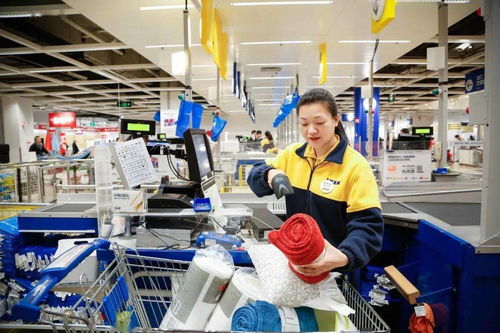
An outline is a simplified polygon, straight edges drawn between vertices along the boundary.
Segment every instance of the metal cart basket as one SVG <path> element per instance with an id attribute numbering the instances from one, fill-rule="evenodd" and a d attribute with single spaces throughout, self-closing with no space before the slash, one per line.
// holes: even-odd
<path id="1" fill-rule="evenodd" d="M 107 264 L 105 268 L 95 281 L 89 282 L 84 275 L 80 279 L 79 292 L 82 296 L 68 311 L 60 312 L 46 309 L 42 306 L 39 310 L 38 324 L 30 325 L 22 325 L 24 329 L 30 328 L 39 329 L 43 327 L 70 332 L 124 332 L 133 331 L 142 332 L 153 331 L 158 332 L 158 328 L 177 290 L 182 287 L 184 275 L 189 266 L 190 262 L 142 256 L 135 252 L 112 244 L 111 248 L 114 253 L 114 259 Z M 349 317 L 359 331 L 366 333 L 383 333 L 390 332 L 389 328 L 374 310 L 345 279 L 341 283 L 341 289 L 348 303 L 357 313 Z"/>

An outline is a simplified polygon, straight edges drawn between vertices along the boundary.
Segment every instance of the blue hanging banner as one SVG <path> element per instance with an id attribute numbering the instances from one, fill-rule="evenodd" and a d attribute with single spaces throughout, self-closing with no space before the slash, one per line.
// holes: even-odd
<path id="1" fill-rule="evenodd" d="M 293 95 L 289 95 L 285 98 L 284 102 L 281 106 L 279 111 L 273 123 L 273 127 L 278 127 L 281 122 L 295 109 L 300 99 L 300 96 L 296 90 Z"/>
<path id="2" fill-rule="evenodd" d="M 213 121 L 213 125 L 211 131 L 211 140 L 215 142 L 217 141 L 220 135 L 224 129 L 227 123 L 227 121 L 217 115 L 214 115 Z"/>
<path id="3" fill-rule="evenodd" d="M 157 121 L 158 122 L 162 121 L 161 120 L 160 111 L 156 111 L 154 115 L 153 120 Z"/>
<path id="4" fill-rule="evenodd" d="M 367 156 L 368 128 L 368 118 L 367 105 L 368 99 L 366 102 L 361 96 L 361 88 L 359 87 L 354 90 L 354 112 L 355 120 L 354 118 L 355 126 L 354 124 L 355 131 L 354 144 L 354 148 L 364 156 Z M 375 106 L 373 114 L 373 133 L 372 131 L 373 139 L 373 156 L 378 156 L 379 151 L 378 147 L 379 133 L 379 114 L 380 104 L 379 100 L 380 94 L 380 88 L 374 88 L 374 92 L 373 94 Z"/>
<path id="5" fill-rule="evenodd" d="M 484 68 L 483 68 L 471 72 L 465 75 L 465 94 L 469 93 L 484 90 L 485 74 Z"/>
<path id="6" fill-rule="evenodd" d="M 203 112 L 203 106 L 199 104 L 183 100 L 180 102 L 178 117 L 176 127 L 176 136 L 182 138 L 184 133 L 188 128 L 192 128 L 199 129 L 201 125 L 202 116 Z"/>

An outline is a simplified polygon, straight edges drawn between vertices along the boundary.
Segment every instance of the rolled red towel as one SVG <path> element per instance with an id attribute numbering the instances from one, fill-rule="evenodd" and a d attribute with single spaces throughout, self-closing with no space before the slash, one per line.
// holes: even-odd
<path id="1" fill-rule="evenodd" d="M 317 276 L 306 276 L 295 270 L 294 265 L 304 265 L 311 264 L 324 254 L 325 246 L 323 236 L 315 220 L 310 215 L 299 213 L 293 215 L 283 224 L 279 230 L 270 232 L 268 236 L 269 241 L 281 250 L 289 260 L 289 265 L 292 270 L 299 278 L 308 283 L 314 284 L 319 282 L 329 275 L 329 271 Z"/>

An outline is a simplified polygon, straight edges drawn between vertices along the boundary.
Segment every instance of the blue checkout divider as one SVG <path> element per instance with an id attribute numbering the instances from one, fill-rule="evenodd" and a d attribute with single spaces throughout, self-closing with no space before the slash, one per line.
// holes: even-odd
<path id="1" fill-rule="evenodd" d="M 474 246 L 467 242 L 425 220 L 420 220 L 418 230 L 407 229 L 387 224 L 382 251 L 379 257 L 390 257 L 398 268 L 419 290 L 422 294 L 416 301 L 428 303 L 433 310 L 436 322 L 434 333 L 499 332 L 499 325 L 496 321 L 500 307 L 500 254 L 476 254 Z M 399 299 L 394 302 L 395 310 L 399 314 L 391 326 L 393 333 L 408 332 L 409 318 L 415 309 L 395 294 Z"/>
<path id="2" fill-rule="evenodd" d="M 137 249 L 137 253 L 141 256 L 166 259 L 185 261 L 191 261 L 195 254 L 196 249 L 177 250 L 167 250 L 145 249 Z M 234 264 L 238 266 L 251 266 L 252 262 L 247 252 L 242 250 L 232 250 L 228 252 L 233 256 Z M 109 262 L 114 259 L 114 255 L 112 251 L 106 250 L 97 250 L 97 259 L 100 261 L 105 261 Z M 129 251 L 131 254 L 135 254 L 136 252 Z"/>

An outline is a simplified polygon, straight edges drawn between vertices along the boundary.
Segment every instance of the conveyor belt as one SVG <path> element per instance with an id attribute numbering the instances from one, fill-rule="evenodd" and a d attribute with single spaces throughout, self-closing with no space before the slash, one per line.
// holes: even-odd
<path id="1" fill-rule="evenodd" d="M 95 204 L 77 203 L 68 203 L 66 204 L 58 205 L 54 207 L 44 210 L 43 209 L 44 212 L 53 213 L 66 213 L 79 212 L 83 212 L 95 206 Z"/>
<path id="2" fill-rule="evenodd" d="M 409 203 L 408 206 L 413 207 L 420 211 L 437 218 L 453 226 L 476 226 L 480 225 L 480 214 L 481 206 L 477 203 Z"/>
<path id="3" fill-rule="evenodd" d="M 382 208 L 382 212 L 388 214 L 398 214 L 411 213 L 415 213 L 415 212 L 408 208 L 398 203 L 392 202 L 382 202 L 381 204 Z"/>

